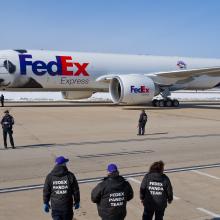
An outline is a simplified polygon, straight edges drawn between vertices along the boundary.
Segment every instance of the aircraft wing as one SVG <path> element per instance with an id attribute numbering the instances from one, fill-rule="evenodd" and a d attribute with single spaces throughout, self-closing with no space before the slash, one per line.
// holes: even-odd
<path id="1" fill-rule="evenodd" d="M 96 81 L 101 82 L 109 83 L 111 80 L 112 79 L 118 75 L 120 74 L 109 74 L 107 75 L 103 75 L 97 78 Z"/>
<path id="2" fill-rule="evenodd" d="M 179 82 L 184 83 L 184 82 L 188 82 L 192 80 L 197 77 L 204 76 L 216 77 L 220 77 L 220 67 L 213 67 L 211 68 L 192 69 L 188 69 L 173 71 L 163 72 L 159 72 L 147 74 L 144 75 L 146 75 L 154 80 L 154 82 L 163 85 L 172 85 Z"/>
<path id="3" fill-rule="evenodd" d="M 177 83 L 184 83 L 189 82 L 196 78 L 196 77 L 205 76 L 216 77 L 220 77 L 220 67 L 213 67 L 209 68 L 193 69 L 188 69 L 171 71 L 163 72 L 148 73 L 144 73 L 142 74 L 150 78 L 156 83 L 162 86 L 171 86 Z M 108 83 L 112 80 L 111 79 L 119 75 L 120 74 L 109 74 L 107 75 L 103 75 L 96 79 L 96 81 Z M 134 75 L 138 75 L 140 74 L 131 73 Z"/>

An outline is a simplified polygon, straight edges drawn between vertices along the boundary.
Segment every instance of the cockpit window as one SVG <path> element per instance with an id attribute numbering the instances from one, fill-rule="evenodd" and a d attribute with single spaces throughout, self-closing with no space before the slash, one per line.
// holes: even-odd
<path id="1" fill-rule="evenodd" d="M 13 51 L 15 51 L 22 54 L 25 53 L 27 53 L 27 50 L 25 49 L 16 49 Z"/>

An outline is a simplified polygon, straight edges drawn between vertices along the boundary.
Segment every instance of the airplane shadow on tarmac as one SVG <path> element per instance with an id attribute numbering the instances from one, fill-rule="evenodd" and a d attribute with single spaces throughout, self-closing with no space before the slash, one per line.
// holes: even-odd
<path id="1" fill-rule="evenodd" d="M 213 109 L 220 110 L 220 102 L 197 102 L 199 103 L 194 102 L 190 103 L 191 102 L 186 103 L 182 102 L 184 103 L 180 103 L 180 107 L 153 107 L 148 105 L 134 106 L 123 106 L 123 109 L 126 110 L 143 110 L 141 109 L 150 110 L 167 110 L 184 109 L 188 109 L 186 108 L 195 109 Z"/>
<path id="2" fill-rule="evenodd" d="M 120 104 L 122 105 L 117 105 L 113 103 L 105 102 L 107 103 L 99 102 L 86 102 L 82 103 L 74 102 L 56 102 L 50 101 L 52 102 L 38 103 L 8 103 L 8 106 L 4 106 L 7 108 L 25 107 L 29 108 L 36 107 L 43 107 L 41 108 L 49 107 L 53 107 L 51 108 L 58 107 L 116 107 L 121 108 L 124 110 L 140 110 L 144 109 L 153 110 L 164 110 L 164 109 L 168 110 L 172 110 L 184 108 L 205 109 L 220 109 L 220 102 L 184 102 L 180 103 L 180 107 L 154 107 L 150 105 L 138 105 L 134 106 L 130 105 L 126 105 Z"/>
<path id="3" fill-rule="evenodd" d="M 29 148 L 38 148 L 43 147 L 41 148 L 46 147 L 52 147 L 57 145 L 55 144 L 30 144 L 32 145 L 28 145 L 16 146 L 16 149 Z M 10 149 L 11 149 L 9 146 L 7 150 Z M 1 150 L 6 150 L 4 149 L 0 149 Z"/>
<path id="4" fill-rule="evenodd" d="M 26 145 L 16 146 L 17 149 L 34 148 L 40 148 L 59 147 L 68 147 L 79 146 L 88 145 L 107 144 L 121 143 L 136 142 L 154 141 L 163 140 L 172 140 L 179 139 L 198 138 L 215 137 L 219 137 L 220 135 L 220 134 L 202 134 L 190 135 L 174 136 L 170 136 L 152 137 L 150 136 L 159 135 L 164 135 L 169 133 L 167 132 L 163 132 L 159 133 L 146 134 L 143 136 L 139 136 L 138 138 L 128 139 L 105 140 L 95 141 L 72 142 L 66 143 L 57 144 L 55 143 L 50 143 L 36 144 Z M 0 149 L 0 150 L 4 150 L 5 149 Z"/>
<path id="5" fill-rule="evenodd" d="M 198 103 L 184 103 L 180 104 L 180 108 L 187 108 L 202 109 L 213 109 L 220 110 L 220 102 L 200 102 Z"/>

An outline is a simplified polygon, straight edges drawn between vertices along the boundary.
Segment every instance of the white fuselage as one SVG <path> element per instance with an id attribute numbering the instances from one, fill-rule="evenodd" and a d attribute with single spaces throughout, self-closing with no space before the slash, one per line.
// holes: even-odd
<path id="1" fill-rule="evenodd" d="M 14 91 L 84 91 L 108 91 L 109 85 L 108 83 L 97 80 L 101 77 L 107 75 L 143 74 L 144 75 L 160 72 L 174 71 L 179 69 L 178 61 L 183 60 L 186 65 L 187 66 L 183 68 L 192 69 L 220 66 L 220 59 L 183 58 L 181 57 L 168 57 L 144 55 L 129 55 L 109 54 L 68 52 L 48 51 L 41 50 L 37 51 L 28 50 L 26 53 L 20 53 L 12 50 L 0 51 L 0 60 L 2 64 L 6 59 L 8 63 L 10 62 L 15 66 L 15 70 L 11 73 L 7 72 L 1 64 L 0 67 L 0 88 L 5 90 Z M 202 89 L 211 88 L 220 82 L 220 77 L 215 77 L 201 76 L 190 82 L 186 82 L 180 86 L 184 89 Z"/>

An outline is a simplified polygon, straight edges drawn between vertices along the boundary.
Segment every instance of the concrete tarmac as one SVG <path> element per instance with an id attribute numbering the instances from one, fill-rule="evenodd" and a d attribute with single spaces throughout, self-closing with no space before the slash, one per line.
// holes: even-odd
<path id="1" fill-rule="evenodd" d="M 0 153 L 0 188 L 12 187 L 43 183 L 46 175 L 53 168 L 55 156 L 64 155 L 70 159 L 68 165 L 69 169 L 75 173 L 78 179 L 106 176 L 106 165 L 111 162 L 118 163 L 121 175 L 136 172 L 144 172 L 148 170 L 150 164 L 156 160 L 164 160 L 167 169 L 171 168 L 219 163 L 220 153 L 219 145 L 220 139 L 220 102 L 183 103 L 180 108 L 157 108 L 142 106 L 118 106 L 98 103 L 94 104 L 86 103 L 82 104 L 67 102 L 65 103 L 11 103 L 6 107 L 2 109 L 2 113 L 7 108 L 15 118 L 14 137 L 17 149 L 3 150 L 3 141 Z M 175 197 L 174 201 L 168 208 L 165 214 L 165 219 L 172 220 L 176 219 L 181 220 L 219 219 L 220 213 L 219 203 L 220 195 L 220 168 L 202 170 L 168 174 L 173 184 Z M 6 220 L 25 219 L 50 219 L 50 215 L 42 213 L 42 189 L 28 191 L 0 194 L 0 219 Z M 98 217 L 95 205 L 90 202 L 90 194 L 92 189 L 97 183 L 80 184 L 82 198 L 81 209 L 76 211 L 75 219 L 96 220 Z M 143 208 L 138 198 L 141 177 L 129 179 L 135 191 L 135 198 L 128 205 L 128 211 L 127 220 L 141 219 Z M 141 108 L 146 108 L 149 119 L 146 128 L 146 135 L 137 137 L 137 123 Z"/>

